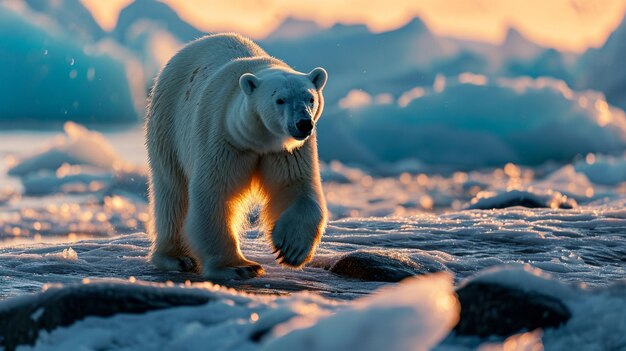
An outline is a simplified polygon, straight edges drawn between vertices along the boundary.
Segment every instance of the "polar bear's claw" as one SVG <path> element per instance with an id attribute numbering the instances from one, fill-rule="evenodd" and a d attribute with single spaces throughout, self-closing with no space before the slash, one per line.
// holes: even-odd
<path id="1" fill-rule="evenodd" d="M 302 248 L 298 249 L 296 244 L 291 246 L 287 245 L 285 247 L 277 249 L 277 251 L 280 251 L 276 259 L 279 264 L 294 267 L 299 267 L 303 265 L 309 254 L 310 248 Z"/>

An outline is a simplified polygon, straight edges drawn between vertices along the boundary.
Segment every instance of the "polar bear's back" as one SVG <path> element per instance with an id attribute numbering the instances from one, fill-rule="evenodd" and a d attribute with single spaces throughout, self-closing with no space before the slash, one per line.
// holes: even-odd
<path id="1" fill-rule="evenodd" d="M 248 57 L 269 56 L 265 51 L 252 41 L 237 34 L 226 33 L 206 36 L 190 43 L 172 57 L 159 75 L 152 96 L 153 100 L 163 94 L 179 92 L 186 85 L 191 85 L 194 91 L 198 91 L 197 86 L 201 81 L 205 81 L 221 68 L 236 59 Z M 205 79 L 195 80 L 199 76 Z M 169 102 L 176 101 L 168 98 Z"/>
<path id="2" fill-rule="evenodd" d="M 267 53 L 252 41 L 237 34 L 217 34 L 203 37 L 187 45 L 171 58 L 158 76 L 151 95 L 151 103 L 149 107 L 149 115 L 155 112 L 167 112 L 158 110 L 182 107 L 177 105 L 191 105 L 183 102 L 188 102 L 193 96 L 185 96 L 186 92 L 195 93 L 202 91 L 202 83 L 206 81 L 222 67 L 239 58 L 252 57 L 269 57 Z"/>
<path id="3" fill-rule="evenodd" d="M 218 69 L 224 65 L 238 58 L 265 56 L 269 56 L 266 52 L 251 40 L 237 34 L 230 33 L 218 34 L 206 36 L 195 41 L 189 44 L 173 57 L 170 63 L 175 65 L 178 60 L 191 64 L 200 64 L 209 65 L 209 71 Z"/>
<path id="4" fill-rule="evenodd" d="M 154 148 L 154 153 L 167 154 L 154 157 L 191 157 L 191 150 L 183 149 L 190 143 L 180 143 L 179 140 L 190 140 L 193 128 L 189 128 L 193 117 L 196 113 L 204 90 L 211 79 L 221 68 L 238 59 L 250 57 L 270 57 L 267 53 L 251 40 L 236 34 L 217 34 L 203 37 L 187 45 L 171 58 L 157 78 L 152 91 L 146 117 L 149 153 L 151 148 L 150 139 L 160 144 L 159 148 Z"/>

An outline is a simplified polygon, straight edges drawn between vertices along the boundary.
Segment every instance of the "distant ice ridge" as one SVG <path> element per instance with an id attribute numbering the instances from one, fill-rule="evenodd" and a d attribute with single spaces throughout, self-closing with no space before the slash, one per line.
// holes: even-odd
<path id="1" fill-rule="evenodd" d="M 578 61 L 576 72 L 579 86 L 601 91 L 606 95 L 607 99 L 610 103 L 623 109 L 626 109 L 626 71 L 620 68 L 621 63 L 626 59 L 626 17 L 624 17 L 619 25 L 600 48 L 590 48 Z"/>
<path id="2" fill-rule="evenodd" d="M 623 111 L 609 106 L 601 95 L 590 91 L 577 92 L 570 90 L 564 82 L 548 78 L 489 78 L 481 75 L 463 74 L 453 78 L 439 77 L 432 87 L 416 88 L 392 98 L 369 97 L 365 92 L 350 94 L 341 102 L 343 108 L 328 111 L 327 116 L 320 121 L 318 128 L 320 155 L 325 160 L 337 159 L 343 162 L 364 165 L 373 169 L 386 169 L 388 164 L 413 158 L 432 166 L 447 166 L 452 169 L 471 169 L 501 165 L 510 162 L 527 165 L 539 165 L 548 161 L 569 162 L 579 155 L 590 153 L 621 154 L 626 148 L 626 116 Z"/>

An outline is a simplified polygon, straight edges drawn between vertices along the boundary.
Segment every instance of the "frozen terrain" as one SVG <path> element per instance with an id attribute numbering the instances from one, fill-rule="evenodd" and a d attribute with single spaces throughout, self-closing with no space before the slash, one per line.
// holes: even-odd
<path id="1" fill-rule="evenodd" d="M 83 290 L 111 291 L 100 298 L 104 306 L 120 302 L 119 312 L 153 311 L 141 315 L 85 310 L 83 317 L 68 312 L 58 325 L 58 309 L 39 308 L 29 312 L 30 327 L 43 330 L 32 340 L 35 349 L 64 349 L 72 344 L 92 349 L 115 344 L 117 349 L 196 348 L 201 344 L 221 349 L 325 349 L 359 345 L 364 329 L 372 336 L 362 348 L 375 350 L 385 342 L 393 349 L 428 349 L 436 345 L 439 350 L 501 349 L 515 342 L 520 350 L 543 344 L 546 349 L 566 349 L 579 344 L 571 335 L 578 334 L 589 348 L 624 347 L 622 314 L 626 313 L 624 282 L 626 275 L 626 155 L 608 156 L 590 153 L 571 164 L 527 168 L 509 163 L 506 167 L 436 174 L 424 163 L 409 163 L 388 169 L 386 177 L 336 162 L 322 165 L 324 186 L 332 219 L 314 261 L 302 270 L 283 269 L 276 263 L 265 240 L 252 223 L 243 240 L 243 253 L 264 265 L 267 273 L 263 278 L 239 282 L 215 282 L 238 291 L 205 283 L 194 274 L 156 271 L 145 259 L 150 242 L 143 231 L 146 219 L 145 158 L 140 129 L 98 133 L 69 122 L 63 132 L 2 132 L 2 198 L 0 202 L 0 298 L 0 311 L 45 303 L 25 300 L 44 301 L 48 293 L 25 296 L 63 283 L 69 296 L 81 296 Z M 520 314 L 499 337 L 484 338 L 476 325 L 492 326 L 476 288 L 484 295 L 483 281 L 502 299 L 503 314 Z M 539 302 L 539 313 L 562 313 L 562 320 L 538 332 L 532 318 L 514 310 L 517 299 Z M 389 284 L 414 275 L 426 276 L 393 288 Z M 148 303 L 143 294 L 162 297 L 169 303 Z M 196 295 L 202 296 L 202 307 L 164 307 L 193 304 Z M 325 335 L 322 344 L 308 345 L 311 335 Z M 459 303 L 477 306 L 459 314 Z M 118 293 L 118 302 L 105 302 Z M 597 323 L 589 325 L 589 314 Z"/>
<path id="2" fill-rule="evenodd" d="M 204 33 L 185 22 L 164 1 L 138 0 L 125 6 L 113 31 L 104 32 L 80 0 L 0 0 L 0 45 L 9 55 L 0 54 L 0 76 L 14 83 L 0 86 L 0 349 L 41 350 L 191 350 L 204 349 L 231 350 L 626 350 L 626 133 L 624 57 L 626 19 L 601 47 L 579 55 L 541 47 L 512 26 L 500 45 L 445 37 L 435 33 L 418 17 L 397 28 L 379 34 L 360 24 L 326 25 L 291 17 L 259 42 L 268 52 L 304 72 L 321 65 L 330 72 L 324 116 L 317 127 L 323 183 L 331 220 L 314 260 L 300 271 L 279 267 L 251 213 L 251 222 L 242 239 L 244 255 L 264 265 L 266 276 L 254 280 L 208 282 L 191 273 L 157 271 L 148 261 L 146 165 L 142 127 L 137 125 L 155 75 L 179 47 Z M 76 123 L 70 121 L 102 128 L 96 132 Z"/>

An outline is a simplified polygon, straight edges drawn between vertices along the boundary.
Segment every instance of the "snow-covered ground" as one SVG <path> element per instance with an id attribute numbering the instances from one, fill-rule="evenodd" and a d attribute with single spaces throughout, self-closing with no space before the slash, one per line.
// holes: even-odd
<path id="1" fill-rule="evenodd" d="M 35 349 L 66 349 L 69 345 L 91 349 L 114 344 L 116 349 L 197 349 L 198 345 L 223 349 L 255 350 L 260 349 L 345 349 L 348 345 L 362 349 L 420 349 L 463 350 L 480 346 L 486 350 L 508 349 L 515 343 L 520 351 L 542 344 L 547 350 L 587 346 L 598 349 L 625 348 L 624 333 L 626 258 L 626 156 L 586 155 L 571 164 L 552 164 L 531 168 L 508 164 L 502 168 L 436 174 L 417 161 L 388 171 L 385 176 L 335 162 L 322 165 L 322 177 L 332 219 L 314 261 L 302 270 L 288 270 L 278 266 L 263 237 L 252 223 L 243 242 L 244 255 L 265 265 L 266 277 L 240 282 L 218 282 L 237 291 L 205 283 L 195 274 L 156 271 L 145 259 L 150 242 L 143 231 L 146 215 L 145 160 L 141 129 L 97 133 L 69 123 L 63 132 L 2 132 L 0 145 L 2 193 L 0 200 L 0 293 L 0 312 L 26 303 L 25 296 L 61 282 L 77 293 L 88 284 L 106 290 L 109 283 L 93 283 L 105 279 L 132 296 L 137 286 L 167 282 L 146 287 L 151 293 L 168 295 L 170 290 L 211 296 L 211 302 L 200 307 L 179 307 L 139 314 L 121 314 L 108 318 L 95 316 L 40 334 Z M 558 300 L 572 315 L 562 327 L 486 339 L 451 331 L 459 318 L 459 303 L 453 289 L 484 281 Z M 388 283 L 415 274 L 426 276 L 395 286 Z M 46 313 L 44 308 L 33 312 L 34 320 Z M 310 344 L 311 337 L 322 335 L 318 343 Z M 43 293 L 29 297 L 34 300 L 47 296 Z M 415 164 L 414 172 L 404 172 Z"/>

